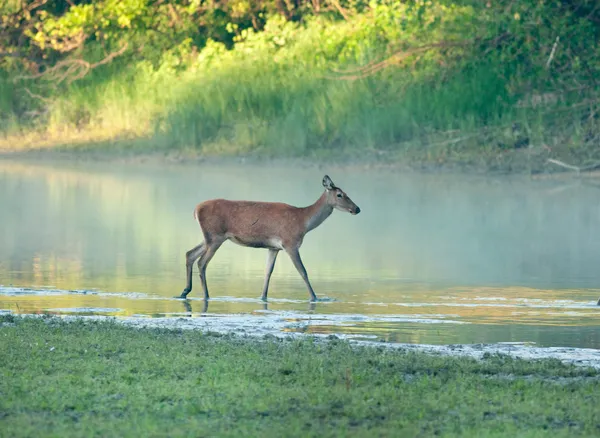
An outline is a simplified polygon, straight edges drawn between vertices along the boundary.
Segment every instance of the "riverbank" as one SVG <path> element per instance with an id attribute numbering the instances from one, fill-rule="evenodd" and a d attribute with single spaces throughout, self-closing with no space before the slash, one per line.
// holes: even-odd
<path id="1" fill-rule="evenodd" d="M 79 321 L 68 323 L 56 318 L 23 318 L 3 314 L 1 321 L 0 368 L 2 372 L 0 411 L 0 436 L 28 436 L 43 430 L 45 435 L 69 436 L 117 435 L 224 436 L 340 436 L 372 434 L 379 436 L 390 434 L 452 436 L 589 436 L 595 434 L 600 426 L 595 415 L 600 393 L 599 372 L 589 368 L 566 365 L 556 360 L 528 361 L 488 353 L 479 360 L 380 347 L 359 346 L 335 339 L 316 342 L 312 339 L 248 339 L 237 336 L 203 333 L 193 330 L 137 329 L 110 322 Z"/>
<path id="2" fill-rule="evenodd" d="M 500 152 L 483 149 L 457 153 L 451 158 L 442 159 L 435 154 L 425 151 L 417 151 L 410 154 L 365 151 L 359 154 L 355 151 L 342 152 L 318 151 L 308 156 L 274 156 L 257 153 L 251 154 L 204 154 L 192 150 L 172 151 L 139 147 L 129 147 L 131 143 L 122 143 L 118 142 L 72 146 L 49 146 L 41 148 L 30 148 L 0 149 L 0 160 L 9 160 L 23 162 L 61 162 L 65 163 L 90 162 L 105 162 L 140 165 L 146 164 L 157 165 L 209 165 L 238 164 L 261 165 L 287 165 L 324 168 L 333 167 L 371 169 L 383 169 L 391 171 L 426 173 L 437 173 L 519 175 L 566 177 L 574 176 L 597 178 L 600 174 L 597 170 L 599 163 L 579 159 L 576 154 L 568 155 L 566 159 L 556 160 L 548 149 L 542 152 L 533 149 Z"/>

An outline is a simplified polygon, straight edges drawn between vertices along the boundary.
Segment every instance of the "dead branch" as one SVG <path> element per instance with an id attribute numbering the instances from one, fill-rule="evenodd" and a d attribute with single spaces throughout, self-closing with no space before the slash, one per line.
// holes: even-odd
<path id="1" fill-rule="evenodd" d="M 167 6 L 169 14 L 170 14 L 171 18 L 171 25 L 175 24 L 177 25 L 181 25 L 181 18 L 172 3 L 169 3 Z"/>
<path id="2" fill-rule="evenodd" d="M 110 54 L 100 61 L 93 64 L 81 59 L 69 59 L 61 61 L 52 67 L 40 73 L 28 76 L 19 76 L 15 78 L 15 81 L 19 79 L 35 79 L 43 77 L 48 80 L 52 80 L 59 84 L 64 81 L 69 83 L 82 78 L 91 70 L 97 67 L 108 63 L 125 52 L 129 44 L 126 42 L 121 49 Z"/>
<path id="3" fill-rule="evenodd" d="M 586 172 L 592 171 L 600 168 L 600 163 L 594 163 L 596 164 L 589 165 L 581 168 L 581 171 Z"/>
<path id="4" fill-rule="evenodd" d="M 428 146 L 432 147 L 436 147 L 445 146 L 456 144 L 472 138 L 480 136 L 482 134 L 479 132 L 477 133 L 471 134 L 456 138 L 448 140 L 441 142 L 429 144 Z"/>
<path id="5" fill-rule="evenodd" d="M 600 163 L 594 163 L 594 164 L 582 167 L 577 166 L 569 164 L 559 160 L 549 158 L 547 161 L 548 162 L 570 170 L 576 171 L 578 175 L 582 172 L 584 172 L 591 171 L 600 168 Z"/>
<path id="6" fill-rule="evenodd" d="M 26 87 L 24 89 L 28 95 L 29 94 L 32 98 L 38 99 L 47 104 L 51 104 L 51 100 L 40 95 L 36 94 L 32 92 Z"/>
<path id="7" fill-rule="evenodd" d="M 475 40 L 468 40 L 464 41 L 458 41 L 448 42 L 444 41 L 406 49 L 398 51 L 393 54 L 389 57 L 382 61 L 368 63 L 367 65 L 353 69 L 343 71 L 334 69 L 333 72 L 342 75 L 335 78 L 338 79 L 351 80 L 362 79 L 380 71 L 393 64 L 398 64 L 400 63 L 410 56 L 417 54 L 426 52 L 435 49 L 440 49 L 461 47 L 465 47 L 473 44 Z"/>
<path id="8" fill-rule="evenodd" d="M 320 11 L 320 0 L 312 0 L 311 3 L 314 11 L 317 15 Z"/>
<path id="9" fill-rule="evenodd" d="M 555 54 L 556 49 L 559 41 L 559 36 L 557 36 L 552 48 L 548 59 L 546 64 L 546 68 L 549 68 Z"/>
<path id="10" fill-rule="evenodd" d="M 84 76 L 89 70 L 89 63 L 83 60 L 77 59 L 72 59 L 70 60 L 64 60 L 59 62 L 54 66 L 39 73 L 27 76 L 17 76 L 14 80 L 25 79 L 35 79 L 43 77 L 49 80 L 54 80 L 57 84 L 67 79 L 70 75 L 72 79 L 68 81 L 69 83 Z"/>
<path id="11" fill-rule="evenodd" d="M 128 43 L 126 41 L 122 48 L 117 51 L 110 54 L 102 60 L 93 64 L 90 65 L 91 70 L 92 69 L 110 62 L 115 58 L 121 55 L 125 52 L 128 47 Z"/>
<path id="12" fill-rule="evenodd" d="M 45 4 L 49 0 L 39 0 L 33 2 L 29 5 L 28 6 L 23 8 L 23 10 L 32 11 L 37 8 Z"/>
<path id="13" fill-rule="evenodd" d="M 77 34 L 69 38 L 64 38 L 63 43 L 60 47 L 56 47 L 57 51 L 64 53 L 70 52 L 79 47 L 82 46 L 86 39 L 87 39 L 87 35 L 82 31 Z"/>
<path id="14" fill-rule="evenodd" d="M 575 172 L 580 173 L 581 169 L 580 167 L 568 164 L 563 162 L 559 160 L 549 158 L 548 160 L 547 158 L 547 162 L 554 164 L 567 169 L 577 171 Z"/>
<path id="15" fill-rule="evenodd" d="M 348 12 L 342 7 L 338 0 L 331 0 L 329 1 L 346 21 L 348 21 L 350 17 Z"/>

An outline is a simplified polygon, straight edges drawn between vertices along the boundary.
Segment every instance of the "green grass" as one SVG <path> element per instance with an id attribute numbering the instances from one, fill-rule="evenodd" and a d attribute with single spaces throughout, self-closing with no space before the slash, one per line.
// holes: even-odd
<path id="1" fill-rule="evenodd" d="M 113 323 L 87 322 L 66 323 L 57 319 L 25 319 L 3 315 L 0 330 L 0 436 L 303 436 L 595 436 L 600 430 L 597 408 L 600 401 L 600 380 L 596 371 L 564 365 L 554 360 L 531 362 L 493 355 L 481 361 L 404 352 L 383 348 L 357 347 L 338 340 L 319 342 L 309 340 L 254 340 L 189 331 L 126 328 Z"/>

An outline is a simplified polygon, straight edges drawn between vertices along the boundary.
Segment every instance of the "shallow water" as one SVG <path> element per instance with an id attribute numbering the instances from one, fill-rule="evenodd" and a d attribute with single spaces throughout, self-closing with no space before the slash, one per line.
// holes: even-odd
<path id="1" fill-rule="evenodd" d="M 600 347 L 600 308 L 594 305 L 600 294 L 600 189 L 583 181 L 417 175 L 350 169 L 243 165 L 119 165 L 103 163 L 40 163 L 0 161 L 0 309 L 18 313 L 51 313 L 63 315 L 105 315 L 147 318 L 202 318 L 203 327 L 248 332 L 336 334 L 358 339 L 431 344 L 526 342 L 541 346 Z M 207 269 L 211 301 L 203 302 L 195 270 L 195 287 L 186 303 L 175 299 L 185 284 L 184 252 L 201 242 L 201 233 L 191 214 L 196 203 L 215 197 L 286 202 L 296 205 L 310 205 L 322 193 L 321 178 L 326 172 L 363 210 L 357 217 L 337 211 L 321 226 L 308 234 L 300 251 L 316 292 L 323 301 L 311 305 L 302 280 L 285 254 L 278 257 L 266 305 L 257 299 L 261 292 L 266 251 L 224 244 Z"/>

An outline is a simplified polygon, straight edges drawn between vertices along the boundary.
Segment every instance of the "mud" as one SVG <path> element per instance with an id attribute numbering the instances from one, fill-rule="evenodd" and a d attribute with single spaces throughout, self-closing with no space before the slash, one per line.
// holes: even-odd
<path id="1" fill-rule="evenodd" d="M 378 342 L 373 340 L 364 340 L 370 336 L 335 334 L 322 334 L 314 333 L 306 334 L 298 330 L 299 324 L 316 325 L 323 323 L 323 319 L 313 318 L 303 323 L 296 322 L 297 315 L 290 313 L 259 316 L 245 315 L 204 315 L 200 317 L 189 317 L 177 316 L 156 318 L 138 317 L 123 317 L 117 318 L 99 315 L 89 316 L 76 316 L 62 315 L 62 319 L 68 321 L 86 320 L 93 321 L 113 321 L 136 328 L 157 328 L 175 330 L 198 330 L 205 333 L 215 333 L 252 338 L 276 337 L 281 338 L 298 338 L 312 336 L 318 339 L 328 339 L 335 338 L 347 340 L 355 345 L 390 348 L 452 356 L 463 356 L 480 359 L 488 355 L 500 354 L 526 360 L 556 359 L 564 363 L 596 368 L 600 370 L 600 349 L 557 347 L 539 347 L 526 343 L 464 344 L 438 345 Z M 21 315 L 23 316 L 40 317 L 40 315 Z"/>

